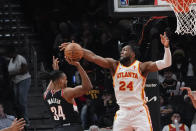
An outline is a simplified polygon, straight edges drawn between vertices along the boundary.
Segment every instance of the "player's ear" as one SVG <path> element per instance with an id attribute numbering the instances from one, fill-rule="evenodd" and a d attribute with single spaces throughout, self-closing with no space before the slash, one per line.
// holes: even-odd
<path id="1" fill-rule="evenodd" d="M 135 58 L 136 54 L 135 56 L 135 52 L 131 52 L 131 58 Z"/>

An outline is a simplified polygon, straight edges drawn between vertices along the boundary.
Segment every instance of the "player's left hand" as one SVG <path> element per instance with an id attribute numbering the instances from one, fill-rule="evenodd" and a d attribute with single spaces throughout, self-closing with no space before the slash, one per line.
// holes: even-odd
<path id="1" fill-rule="evenodd" d="M 80 66 L 80 63 L 76 61 L 74 61 L 67 57 L 65 57 L 65 58 L 68 63 L 77 67 Z"/>
<path id="2" fill-rule="evenodd" d="M 164 46 L 164 47 L 168 48 L 169 46 L 169 39 L 166 34 L 166 32 L 164 32 L 164 35 L 160 34 L 161 42 Z"/>
<path id="3" fill-rule="evenodd" d="M 53 55 L 53 65 L 52 63 L 53 70 L 59 70 L 59 64 L 58 66 L 59 61 L 57 57 L 56 59 Z"/>

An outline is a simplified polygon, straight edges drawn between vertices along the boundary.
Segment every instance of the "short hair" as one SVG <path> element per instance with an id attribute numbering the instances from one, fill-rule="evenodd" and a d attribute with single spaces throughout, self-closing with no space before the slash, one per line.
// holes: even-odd
<path id="1" fill-rule="evenodd" d="M 55 81 L 61 77 L 63 73 L 64 75 L 65 73 L 63 71 L 55 70 L 51 72 L 40 72 L 39 77 L 41 79 L 46 80 L 50 80 Z"/>
<path id="2" fill-rule="evenodd" d="M 171 117 L 175 114 L 179 114 L 181 118 L 181 113 L 178 111 L 174 111 L 171 116 Z"/>
<path id="3" fill-rule="evenodd" d="M 139 47 L 137 42 L 133 40 L 131 41 L 130 41 L 126 44 L 123 45 L 123 47 L 128 45 L 129 47 L 130 45 L 131 49 L 135 54 L 135 58 L 138 59 L 140 58 L 140 47 Z"/>

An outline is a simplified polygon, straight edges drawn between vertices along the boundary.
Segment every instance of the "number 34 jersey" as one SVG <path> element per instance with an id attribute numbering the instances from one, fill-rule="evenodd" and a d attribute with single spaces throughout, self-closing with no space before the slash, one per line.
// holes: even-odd
<path id="1" fill-rule="evenodd" d="M 78 112 L 76 103 L 72 104 L 68 103 L 63 97 L 62 92 L 62 90 L 55 92 L 55 93 L 51 90 L 52 91 L 48 91 L 44 96 L 44 99 L 48 106 L 49 106 L 49 110 L 55 122 L 55 125 L 58 126 L 66 124 L 77 123 L 81 124 L 80 118 Z"/>
<path id="2" fill-rule="evenodd" d="M 146 103 L 145 99 L 145 94 L 144 89 L 146 80 L 145 77 L 143 77 L 140 71 L 140 62 L 136 60 L 136 61 L 132 63 L 129 67 L 126 67 L 119 63 L 113 76 L 113 82 L 115 94 L 117 102 L 120 107 L 126 107 L 130 108 L 140 106 Z"/>

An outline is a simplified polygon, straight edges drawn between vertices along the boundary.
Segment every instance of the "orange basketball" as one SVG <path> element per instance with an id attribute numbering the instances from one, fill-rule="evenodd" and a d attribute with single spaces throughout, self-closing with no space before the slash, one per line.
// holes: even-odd
<path id="1" fill-rule="evenodd" d="M 80 61 L 80 60 L 83 56 L 83 51 L 82 47 L 78 44 L 74 43 L 70 43 L 70 45 L 69 43 L 64 51 L 65 56 L 74 61 Z"/>

